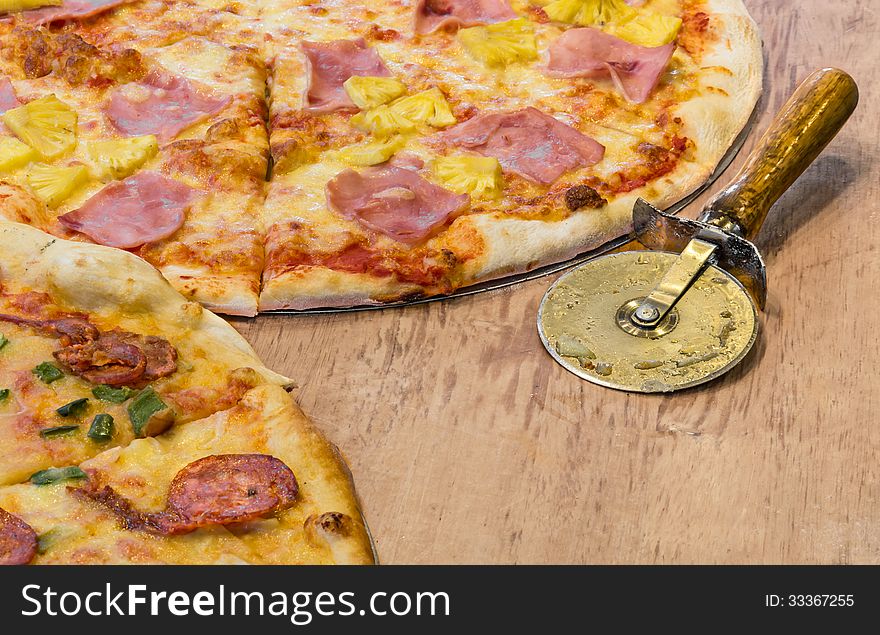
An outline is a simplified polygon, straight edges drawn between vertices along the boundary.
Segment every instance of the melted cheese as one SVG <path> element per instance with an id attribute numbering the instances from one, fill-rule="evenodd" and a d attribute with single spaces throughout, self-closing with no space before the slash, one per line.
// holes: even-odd
<path id="1" fill-rule="evenodd" d="M 144 52 L 169 71 L 196 81 L 224 95 L 240 93 L 247 95 L 258 95 L 264 90 L 265 75 L 260 68 L 242 62 L 244 54 L 234 51 L 229 47 L 209 40 L 200 35 L 183 39 L 166 46 L 149 49 Z"/>

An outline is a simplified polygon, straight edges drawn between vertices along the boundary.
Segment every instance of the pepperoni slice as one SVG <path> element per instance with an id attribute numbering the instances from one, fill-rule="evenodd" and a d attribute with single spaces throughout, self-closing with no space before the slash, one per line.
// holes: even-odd
<path id="1" fill-rule="evenodd" d="M 187 520 L 194 528 L 206 525 L 246 521 L 263 516 L 270 512 L 286 508 L 294 503 L 298 494 L 298 484 L 291 469 L 277 458 L 262 454 L 236 454 L 232 455 L 212 455 L 191 463 L 182 469 L 174 478 L 169 489 L 167 509 Z"/>
<path id="2" fill-rule="evenodd" d="M 48 321 L 44 324 L 44 328 L 60 338 L 62 346 L 67 346 L 73 344 L 83 344 L 101 337 L 98 329 L 87 320 L 82 318 L 60 318 L 60 319 Z"/>
<path id="3" fill-rule="evenodd" d="M 32 527 L 18 517 L 0 508 L 0 565 L 19 565 L 28 564 L 36 554 L 37 548 L 37 536 Z"/>
<path id="4" fill-rule="evenodd" d="M 145 372 L 147 360 L 145 354 L 138 346 L 126 343 L 111 333 L 102 335 L 99 339 L 82 344 L 67 346 L 53 352 L 55 359 L 76 374 L 94 383 L 115 386 L 135 384 L 141 380 Z"/>
<path id="5" fill-rule="evenodd" d="M 123 527 L 130 530 L 140 530 L 163 535 L 179 535 L 189 533 L 201 527 L 245 522 L 288 508 L 297 500 L 298 484 L 291 469 L 277 458 L 262 454 L 230 454 L 208 456 L 188 464 L 176 474 L 170 485 L 165 511 L 149 513 L 136 510 L 130 502 L 107 485 L 99 486 L 91 480 L 86 486 L 72 489 L 75 494 L 86 497 L 110 509 L 120 520 Z"/>
<path id="6" fill-rule="evenodd" d="M 93 341 L 77 342 L 64 346 L 53 354 L 57 360 L 73 372 L 94 383 L 105 384 L 113 386 L 135 386 L 145 384 L 173 373 L 177 370 L 177 350 L 164 338 L 153 336 L 145 336 L 121 330 L 113 330 L 101 334 Z"/>
<path id="7" fill-rule="evenodd" d="M 122 343 L 135 346 L 142 351 L 145 357 L 145 366 L 142 380 L 151 381 L 170 375 L 177 370 L 177 351 L 165 338 L 154 336 L 146 336 L 119 330 L 115 330 L 104 334 L 101 338 L 111 338 Z"/>
<path id="8" fill-rule="evenodd" d="M 53 352 L 55 359 L 73 373 L 95 383 L 116 386 L 141 386 L 177 371 L 177 351 L 166 339 L 155 336 L 146 336 L 116 329 L 103 333 L 85 318 L 71 317 L 43 320 L 26 318 L 7 314 L 0 314 L 0 320 L 34 328 L 60 339 L 61 348 Z"/>

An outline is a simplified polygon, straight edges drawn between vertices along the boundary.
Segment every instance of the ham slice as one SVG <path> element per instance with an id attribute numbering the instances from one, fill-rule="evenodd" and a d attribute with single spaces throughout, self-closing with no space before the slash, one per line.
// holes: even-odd
<path id="1" fill-rule="evenodd" d="M 549 48 L 548 74 L 561 77 L 584 77 L 597 78 L 610 76 L 621 93 L 631 102 L 642 103 L 649 97 L 667 66 L 675 49 L 674 43 L 652 48 L 639 46 L 593 28 L 576 28 L 564 32 Z"/>
<path id="2" fill-rule="evenodd" d="M 440 29 L 455 29 L 504 21 L 516 18 L 518 14 L 513 10 L 506 0 L 417 0 L 415 11 L 415 31 L 419 34 L 430 33 Z"/>
<path id="3" fill-rule="evenodd" d="M 14 88 L 10 80 L 6 77 L 0 77 L 0 114 L 2 114 L 9 110 L 18 106 L 19 104 Z"/>
<path id="4" fill-rule="evenodd" d="M 142 81 L 125 84 L 116 89 L 103 109 L 112 124 L 122 133 L 131 136 L 154 134 L 163 143 L 171 140 L 185 129 L 221 110 L 232 101 L 230 97 L 217 97 L 195 87 L 185 78 L 167 73 L 152 71 Z"/>
<path id="5" fill-rule="evenodd" d="M 440 134 L 440 139 L 445 143 L 472 150 L 486 156 L 495 157 L 504 169 L 539 183 L 550 184 L 568 170 L 597 163 L 604 157 L 604 146 L 568 125 L 534 108 L 530 107 L 513 113 L 482 114 L 455 126 Z"/>
<path id="6" fill-rule="evenodd" d="M 128 3 L 133 0 L 64 0 L 60 6 L 50 6 L 24 12 L 23 19 L 27 22 L 39 25 L 60 21 L 85 19 L 99 14 Z"/>
<path id="7" fill-rule="evenodd" d="M 131 249 L 169 237 L 181 227 L 185 219 L 185 212 L 197 192 L 193 188 L 155 172 L 144 171 L 123 180 L 109 184 L 85 202 L 84 206 L 57 218 L 65 227 L 87 235 L 99 244 L 116 248 Z"/>
<path id="8" fill-rule="evenodd" d="M 470 197 L 465 194 L 459 195 L 429 182 L 410 169 L 393 167 L 368 168 L 360 172 L 346 169 L 333 178 L 326 186 L 327 203 L 330 208 L 345 217 L 357 221 L 364 226 L 406 244 L 413 245 L 428 237 L 467 207 Z"/>
<path id="9" fill-rule="evenodd" d="M 305 110 L 315 113 L 325 113 L 337 110 L 356 107 L 344 89 L 343 83 L 353 76 L 386 77 L 392 75 L 375 50 L 367 46 L 363 38 L 351 40 L 338 40 L 327 42 L 314 42 L 302 41 L 301 48 L 307 58 L 308 85 L 304 106 Z"/>

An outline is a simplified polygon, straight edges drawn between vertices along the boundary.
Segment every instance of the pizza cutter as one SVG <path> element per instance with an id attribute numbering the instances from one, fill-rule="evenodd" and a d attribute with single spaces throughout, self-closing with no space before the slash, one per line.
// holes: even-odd
<path id="1" fill-rule="evenodd" d="M 743 360 L 758 336 L 758 310 L 765 307 L 767 289 L 765 265 L 752 240 L 757 235 L 771 206 L 811 163 L 842 127 L 858 103 L 858 89 L 852 77 L 838 69 L 822 69 L 812 74 L 789 99 L 734 180 L 708 203 L 696 221 L 672 216 L 639 199 L 633 208 L 633 250 L 599 257 L 566 273 L 546 292 L 539 309 L 538 330 L 543 343 L 554 359 L 574 374 L 593 383 L 621 390 L 646 393 L 667 392 L 693 387 L 718 377 Z"/>

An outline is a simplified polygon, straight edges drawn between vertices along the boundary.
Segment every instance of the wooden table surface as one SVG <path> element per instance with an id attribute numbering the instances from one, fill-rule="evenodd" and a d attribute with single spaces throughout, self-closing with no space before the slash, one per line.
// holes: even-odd
<path id="1" fill-rule="evenodd" d="M 878 287 L 880 108 L 877 98 L 880 7 L 876 0 L 802 0 L 797 3 L 745 0 L 765 38 L 766 79 L 759 120 L 740 157 L 692 210 L 730 179 L 755 140 L 800 80 L 820 66 L 839 66 L 852 74 L 861 87 L 862 102 L 843 132 L 772 210 L 758 244 L 767 261 L 770 291 L 759 342 L 741 365 L 711 385 L 668 396 L 629 395 L 585 383 L 555 364 L 542 348 L 535 325 L 538 303 L 555 276 L 468 298 L 399 309 L 319 316 L 267 316 L 235 323 L 270 367 L 297 378 L 302 409 L 341 447 L 350 464 L 383 563 L 880 563 L 880 389 L 880 297 Z"/>

